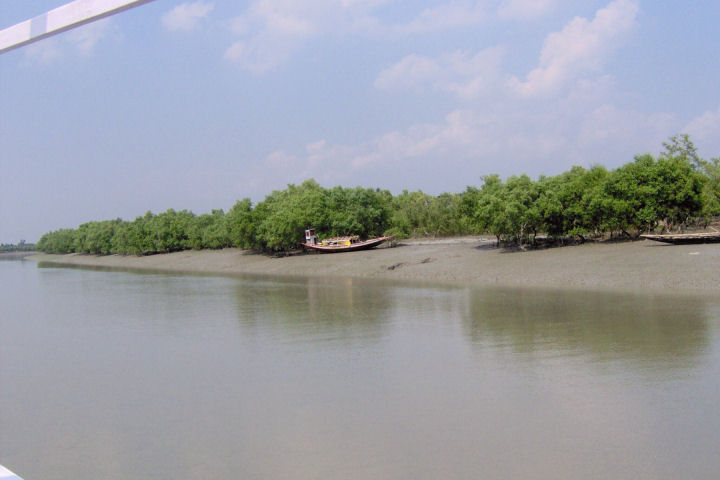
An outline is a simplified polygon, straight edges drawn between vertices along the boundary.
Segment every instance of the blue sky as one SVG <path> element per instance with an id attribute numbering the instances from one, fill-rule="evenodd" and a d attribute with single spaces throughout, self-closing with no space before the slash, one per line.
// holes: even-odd
<path id="1" fill-rule="evenodd" d="M 0 56 L 0 242 L 36 241 L 43 232 L 116 217 L 131 220 L 149 210 L 188 209 L 198 214 L 217 208 L 227 209 L 246 196 L 258 203 L 271 191 L 312 177 L 323 185 L 382 187 L 394 192 L 419 189 L 434 194 L 480 185 L 483 174 L 555 175 L 575 165 L 603 164 L 612 169 L 647 151 L 656 155 L 669 135 L 688 132 L 704 157 L 720 157 L 720 1 L 682 2 L 635 0 L 481 0 L 477 1 L 319 0 L 197 1 L 156 1 Z M 64 4 L 65 0 L 0 0 L 0 29 Z"/>

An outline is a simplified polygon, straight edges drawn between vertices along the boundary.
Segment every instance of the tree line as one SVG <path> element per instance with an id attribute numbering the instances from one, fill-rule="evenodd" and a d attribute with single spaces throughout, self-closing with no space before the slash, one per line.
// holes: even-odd
<path id="1" fill-rule="evenodd" d="M 159 214 L 148 212 L 132 221 L 117 219 L 85 223 L 74 229 L 62 229 L 42 235 L 35 248 L 47 253 L 125 254 L 144 255 L 192 249 L 217 249 L 229 247 L 275 252 L 296 248 L 303 240 L 304 229 L 311 226 L 326 237 L 354 234 L 363 237 L 394 235 L 399 238 L 418 236 L 445 236 L 469 234 L 492 234 L 501 242 L 523 245 L 534 243 L 539 235 L 560 239 L 572 237 L 582 240 L 606 235 L 630 237 L 659 229 L 672 231 L 684 228 L 689 222 L 702 222 L 720 214 L 720 159 L 703 160 L 687 135 L 672 136 L 658 158 L 648 154 L 636 156 L 633 161 L 611 171 L 602 166 L 574 167 L 558 176 L 541 176 L 537 181 L 524 174 L 503 180 L 497 175 L 484 176 L 481 187 L 468 186 L 464 192 L 433 195 L 418 191 L 393 195 L 387 190 L 368 188 L 323 187 L 313 180 L 272 192 L 254 206 L 248 198 L 239 201 L 227 212 L 220 210 L 198 215 L 186 210 L 176 211 L 171 209 Z"/>
<path id="2" fill-rule="evenodd" d="M 0 244 L 0 253 L 5 252 L 28 252 L 36 250 L 36 246 L 32 243 L 28 243 L 27 244 L 25 240 L 21 240 L 18 244 Z"/>

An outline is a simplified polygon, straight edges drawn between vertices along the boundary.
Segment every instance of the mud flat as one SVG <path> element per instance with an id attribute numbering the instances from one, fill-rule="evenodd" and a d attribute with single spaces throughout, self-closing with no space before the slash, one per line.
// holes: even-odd
<path id="1" fill-rule="evenodd" d="M 325 277 L 352 277 L 477 286 L 538 287 L 589 290 L 646 291 L 656 293 L 694 293 L 704 295 L 717 295 L 720 290 L 720 244 L 688 245 L 665 245 L 650 241 L 592 244 L 518 252 L 510 252 L 494 248 L 488 239 L 476 238 L 457 239 L 409 241 L 394 247 L 338 254 L 304 254 L 278 258 L 236 249 L 212 251 L 188 251 L 149 256 L 35 255 L 31 259 L 56 265 L 127 269 L 148 271 L 229 275 L 242 274 Z"/>

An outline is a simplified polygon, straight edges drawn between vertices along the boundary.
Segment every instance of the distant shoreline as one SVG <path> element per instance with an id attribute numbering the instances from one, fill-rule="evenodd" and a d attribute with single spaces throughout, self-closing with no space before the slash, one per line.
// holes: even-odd
<path id="1" fill-rule="evenodd" d="M 307 254 L 276 258 L 252 252 L 235 249 L 188 251 L 140 257 L 112 255 L 102 256 L 72 254 L 66 255 L 37 254 L 27 258 L 59 266 L 66 266 L 214 275 L 264 275 L 294 277 L 358 278 L 480 287 L 484 286 L 560 288 L 565 289 L 630 291 L 668 294 L 673 293 L 715 295 L 720 291 L 720 244 L 691 245 L 665 245 L 650 241 L 610 243 L 596 243 L 521 252 L 508 252 L 494 247 L 488 238 L 464 237 L 456 239 L 411 241 L 393 248 L 378 248 L 373 250 L 338 254 Z"/>
<path id="2" fill-rule="evenodd" d="M 20 259 L 39 254 L 41 252 L 33 251 L 9 251 L 5 252 L 0 252 L 0 260 L 6 259 L 10 260 L 11 259 Z"/>

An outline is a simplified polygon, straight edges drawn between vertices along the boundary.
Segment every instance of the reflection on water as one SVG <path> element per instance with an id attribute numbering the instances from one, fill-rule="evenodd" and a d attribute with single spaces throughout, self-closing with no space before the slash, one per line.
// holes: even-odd
<path id="1" fill-rule="evenodd" d="M 510 352 L 541 355 L 570 354 L 584 355 L 593 361 L 623 362 L 626 367 L 691 368 L 694 362 L 710 349 L 710 320 L 710 306 L 694 298 L 654 295 L 642 296 L 629 294 L 541 291 L 526 289 L 487 289 L 473 291 L 469 296 L 469 310 L 463 322 L 468 336 L 475 345 L 491 345 L 497 349 L 506 349 Z"/>
<path id="2" fill-rule="evenodd" d="M 238 283 L 236 290 L 236 309 L 240 327 L 247 334 L 253 331 L 264 331 L 268 329 L 279 329 L 284 335 L 300 336 L 306 339 L 348 342 L 358 338 L 366 340 L 379 339 L 382 335 L 383 326 L 388 323 L 393 304 L 392 292 L 385 288 L 358 287 L 352 279 L 325 280 L 319 279 L 307 279 L 295 282 L 259 281 Z"/>
<path id="3" fill-rule="evenodd" d="M 720 467 L 716 449 L 720 427 L 719 303 L 694 298 L 523 290 L 410 287 L 355 280 L 324 279 L 216 278 L 57 268 L 39 269 L 29 262 L 3 262 L 0 273 L 0 461 L 27 478 L 49 479 L 146 478 L 162 479 L 451 478 L 713 478 Z"/>

